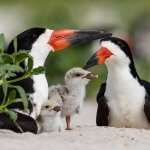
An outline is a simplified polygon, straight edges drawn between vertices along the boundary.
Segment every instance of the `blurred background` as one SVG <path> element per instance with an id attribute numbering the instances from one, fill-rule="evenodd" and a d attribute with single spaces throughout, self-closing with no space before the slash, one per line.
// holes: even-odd
<path id="1" fill-rule="evenodd" d="M 134 55 L 135 62 L 137 70 L 139 73 L 140 77 L 149 81 L 150 81 L 150 45 L 149 47 L 150 39 L 150 0 L 39 0 L 0 0 L 0 33 L 4 33 L 6 37 L 7 43 L 8 43 L 12 40 L 14 36 L 23 31 L 29 28 L 34 27 L 44 27 L 52 29 L 88 29 L 101 28 L 113 32 L 114 36 L 120 37 L 127 41 L 131 48 Z M 60 83 L 63 83 L 63 78 L 66 71 L 71 68 L 77 66 L 83 66 L 92 54 L 98 49 L 99 45 L 99 41 L 96 41 L 89 44 L 82 45 L 66 49 L 62 51 L 54 53 L 50 53 L 45 65 L 47 67 L 47 71 L 46 75 L 48 80 L 49 85 Z M 88 92 L 87 93 L 88 98 L 95 97 L 99 89 L 101 83 L 106 81 L 106 67 L 103 65 L 99 65 L 89 70 L 99 74 L 99 79 L 95 80 L 90 83 L 87 88 Z"/>

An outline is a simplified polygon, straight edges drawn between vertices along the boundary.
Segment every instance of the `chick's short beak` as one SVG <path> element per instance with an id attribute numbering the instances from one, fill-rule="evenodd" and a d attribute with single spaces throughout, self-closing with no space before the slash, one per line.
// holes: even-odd
<path id="1" fill-rule="evenodd" d="M 57 112 L 61 111 L 61 107 L 59 106 L 55 106 L 53 110 Z"/>
<path id="2" fill-rule="evenodd" d="M 82 77 L 83 80 L 83 78 L 90 79 L 90 80 L 98 78 L 98 75 L 93 73 L 89 73 Z"/>

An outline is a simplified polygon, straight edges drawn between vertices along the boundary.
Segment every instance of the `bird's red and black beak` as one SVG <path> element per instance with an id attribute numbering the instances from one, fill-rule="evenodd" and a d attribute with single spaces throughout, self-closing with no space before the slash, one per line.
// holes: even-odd
<path id="1" fill-rule="evenodd" d="M 64 29 L 66 30 L 54 30 L 52 33 L 52 34 L 48 43 L 53 49 L 54 50 L 60 50 L 65 48 L 68 47 L 76 45 L 83 43 L 84 43 L 94 40 L 107 37 L 112 36 L 112 34 L 110 33 L 99 30 L 70 30 Z"/>
<path id="2" fill-rule="evenodd" d="M 96 65 L 105 63 L 106 59 L 107 59 L 112 55 L 114 54 L 108 49 L 104 47 L 102 47 L 91 57 L 83 68 L 86 69 L 87 69 L 91 67 Z"/>

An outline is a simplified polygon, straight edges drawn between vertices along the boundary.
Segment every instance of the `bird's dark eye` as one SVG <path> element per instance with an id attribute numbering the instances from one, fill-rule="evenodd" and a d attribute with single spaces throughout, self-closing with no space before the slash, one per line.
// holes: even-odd
<path id="1" fill-rule="evenodd" d="M 82 76 L 84 74 L 78 73 L 76 73 L 75 76 L 78 77 Z"/>
<path id="2" fill-rule="evenodd" d="M 46 104 L 45 108 L 49 108 L 48 104 L 47 106 Z"/>

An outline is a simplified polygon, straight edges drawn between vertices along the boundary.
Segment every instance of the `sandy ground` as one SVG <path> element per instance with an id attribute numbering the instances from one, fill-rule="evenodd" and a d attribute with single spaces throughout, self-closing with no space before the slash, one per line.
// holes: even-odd
<path id="1" fill-rule="evenodd" d="M 17 134 L 10 131 L 2 130 L 0 132 L 0 150 L 150 150 L 150 130 L 138 129 L 117 128 L 107 127 L 97 127 L 95 126 L 95 122 L 96 104 L 90 103 L 86 103 L 82 112 L 80 115 L 76 115 L 72 120 L 73 131 L 58 132 L 48 133 L 43 133 L 38 135 L 30 134 L 32 133 Z"/>

